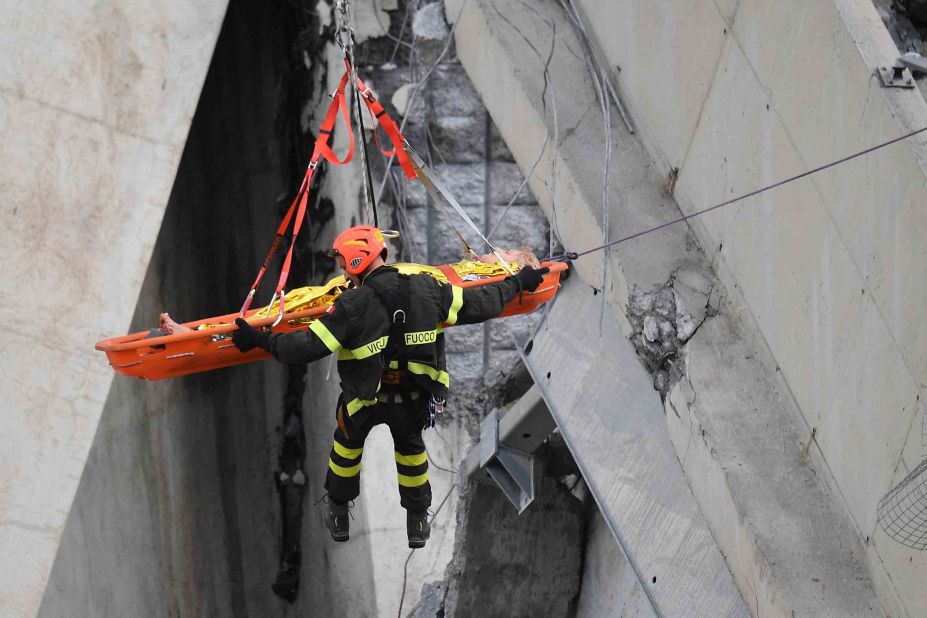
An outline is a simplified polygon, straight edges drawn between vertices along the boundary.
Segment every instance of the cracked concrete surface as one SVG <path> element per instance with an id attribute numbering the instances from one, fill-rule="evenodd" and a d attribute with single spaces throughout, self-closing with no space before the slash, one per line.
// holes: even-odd
<path id="1" fill-rule="evenodd" d="M 704 265 L 688 261 L 672 272 L 668 281 L 656 290 L 648 292 L 642 291 L 632 284 L 627 311 L 627 317 L 632 329 L 629 337 L 643 363 L 653 377 L 654 387 L 664 399 L 672 385 L 685 377 L 684 366 L 685 345 L 697 332 L 707 319 L 717 314 L 720 294 L 715 292 L 718 281 Z"/>
<path id="2" fill-rule="evenodd" d="M 879 615 L 882 611 L 867 574 L 858 561 L 861 549 L 846 515 L 802 454 L 794 419 L 801 416 L 757 332 L 743 327 L 690 228 L 677 224 L 626 244 L 576 262 L 576 272 L 590 285 L 601 286 L 603 268 L 607 267 L 607 285 L 591 302 L 605 303 L 637 350 L 641 362 L 651 373 L 656 390 L 666 397 L 666 420 L 678 457 L 743 596 L 755 615 Z M 567 248 L 584 249 L 601 236 L 601 166 L 587 163 L 599 160 L 603 149 L 600 119 L 587 112 L 593 95 L 585 78 L 586 68 L 567 48 L 570 30 L 559 14 L 555 5 L 522 6 L 471 0 L 457 31 L 458 53 L 522 168 L 536 158 L 554 124 L 550 108 L 539 103 L 545 89 L 555 93 L 559 126 L 576 126 L 571 138 L 546 149 L 530 184 Z M 617 127 L 612 137 L 613 167 L 610 182 L 609 236 L 614 238 L 679 217 L 681 209 L 665 190 L 666 180 L 640 141 Z M 536 48 L 547 49 L 554 29 L 559 38 L 549 64 L 549 80 L 544 79 Z M 709 414 L 727 410 L 741 416 L 731 419 L 714 418 L 718 428 Z M 447 14 L 455 14 L 461 0 L 448 3 Z M 503 93 L 493 87 L 498 82 L 512 85 Z M 582 467 L 585 453 L 574 453 Z M 534 73 L 516 67 L 537 66 Z"/>

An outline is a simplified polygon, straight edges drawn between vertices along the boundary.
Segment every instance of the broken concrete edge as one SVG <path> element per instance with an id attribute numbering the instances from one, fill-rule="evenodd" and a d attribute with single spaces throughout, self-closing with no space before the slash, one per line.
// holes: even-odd
<path id="1" fill-rule="evenodd" d="M 545 190 L 550 188 L 546 183 L 538 178 L 550 178 L 552 170 L 557 171 L 560 190 L 557 194 L 560 210 L 568 210 L 572 217 L 572 229 L 565 232 L 564 244 L 570 246 L 569 241 L 575 238 L 584 239 L 601 237 L 601 230 L 589 205 L 575 195 L 582 193 L 572 184 L 570 176 L 563 177 L 564 163 L 554 164 L 554 154 L 546 152 L 539 160 L 538 171 L 532 178 L 532 186 L 549 218 L 553 215 L 550 197 Z M 628 316 L 628 310 L 636 293 L 633 284 L 629 286 L 620 262 L 613 253 L 608 266 L 616 266 L 611 271 L 610 287 L 606 296 L 626 335 L 630 338 L 643 333 L 643 324 L 636 326 Z M 545 119 L 536 115 L 523 114 L 516 120 L 522 134 L 532 136 L 521 141 L 533 141 L 538 143 L 513 147 L 513 153 L 524 168 L 530 152 L 540 149 L 540 138 L 550 130 Z M 754 597 L 754 607 L 773 607 L 777 604 L 775 592 L 769 589 L 762 602 L 757 593 L 746 584 L 756 580 L 760 575 L 752 574 L 736 578 L 746 599 Z M 458 52 L 466 68 L 471 69 L 471 75 L 485 100 L 489 100 L 494 96 L 487 84 L 493 80 L 481 82 L 478 76 L 473 75 L 472 64 L 480 61 L 480 57 L 474 57 L 472 52 L 462 45 L 458 33 Z M 490 53 L 486 49 L 492 38 L 489 27 L 472 15 L 472 10 L 460 18 L 471 20 L 467 28 L 457 32 L 468 31 L 471 37 L 478 32 L 477 38 L 483 42 L 479 54 L 484 55 Z M 580 261 L 575 266 L 581 278 L 593 286 L 601 286 L 602 277 L 597 265 Z M 447 15 L 452 19 L 462 5 L 462 1 L 453 2 L 449 0 L 447 4 Z M 813 465 L 820 470 L 827 470 L 827 466 L 819 452 L 812 456 Z M 834 491 L 832 474 L 823 474 L 828 481 L 827 488 L 832 495 L 840 496 L 839 491 Z M 524 93 L 517 89 L 507 89 L 505 96 L 511 98 L 525 97 Z M 527 109 L 534 109 L 529 100 L 525 99 L 522 106 L 510 103 L 505 107 Z M 794 398 L 784 382 L 777 379 L 778 385 L 794 402 Z M 769 362 L 764 365 L 771 376 L 775 374 L 775 362 Z M 504 115 L 506 110 L 497 105 L 492 110 Z M 500 130 L 505 134 L 506 123 L 499 119 Z M 702 493 L 698 493 L 703 500 L 711 498 Z M 747 307 L 740 298 L 739 307 Z M 755 321 L 751 321 L 751 325 L 757 333 Z M 844 505 L 844 517 L 846 509 L 845 501 L 837 500 Z M 680 460 L 685 458 L 684 451 L 680 455 Z M 768 352 L 768 347 L 763 340 L 763 346 Z M 769 578 L 769 573 L 761 575 Z M 496 64 L 505 64 L 501 60 Z"/>

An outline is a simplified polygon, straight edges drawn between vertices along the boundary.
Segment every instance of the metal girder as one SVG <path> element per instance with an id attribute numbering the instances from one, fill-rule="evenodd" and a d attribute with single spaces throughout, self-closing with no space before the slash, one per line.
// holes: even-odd
<path id="1" fill-rule="evenodd" d="M 471 451 L 461 466 L 461 472 L 469 477 L 480 471 L 486 474 L 475 475 L 477 480 L 491 480 L 499 487 L 520 513 L 532 503 L 534 496 L 533 453 L 557 427 L 537 387 L 533 387 L 503 415 L 494 409 L 482 422 L 480 442 Z"/>

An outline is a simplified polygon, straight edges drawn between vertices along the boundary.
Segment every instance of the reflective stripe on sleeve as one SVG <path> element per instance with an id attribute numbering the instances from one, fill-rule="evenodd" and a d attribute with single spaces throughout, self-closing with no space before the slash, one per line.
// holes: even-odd
<path id="1" fill-rule="evenodd" d="M 362 453 L 364 448 L 347 448 L 335 440 L 333 443 L 333 450 L 339 455 L 347 459 L 357 459 Z"/>
<path id="2" fill-rule="evenodd" d="M 348 478 L 358 475 L 362 466 L 359 462 L 356 466 L 347 467 L 343 467 L 336 464 L 330 460 L 329 463 L 329 469 L 337 475 L 341 477 Z"/>
<path id="3" fill-rule="evenodd" d="M 309 328 L 322 342 L 331 352 L 336 352 L 342 348 L 341 344 L 338 340 L 321 321 L 315 320 L 310 324 Z"/>
<path id="4" fill-rule="evenodd" d="M 378 339 L 357 348 L 351 350 L 354 358 L 360 360 L 374 355 L 379 353 L 386 348 L 388 341 L 388 336 L 384 336 Z"/>
<path id="5" fill-rule="evenodd" d="M 452 289 L 452 301 L 445 323 L 449 325 L 457 324 L 458 313 L 463 304 L 463 289 L 457 286 L 451 285 Z"/>
<path id="6" fill-rule="evenodd" d="M 409 455 L 405 455 L 395 452 L 395 459 L 398 464 L 409 466 L 417 466 L 423 464 L 427 461 L 427 453 L 423 452 L 419 454 Z"/>
<path id="7" fill-rule="evenodd" d="M 430 377 L 432 380 L 441 384 L 447 388 L 449 387 L 449 374 L 445 371 L 439 370 L 424 364 L 411 361 L 407 362 L 407 369 L 412 373 L 423 375 Z"/>
<path id="8" fill-rule="evenodd" d="M 338 353 L 338 360 L 342 361 L 359 360 L 367 358 L 383 351 L 386 347 L 388 343 L 388 336 L 384 336 L 358 348 L 352 349 L 341 349 Z"/>
<path id="9" fill-rule="evenodd" d="M 398 482 L 401 487 L 418 487 L 423 485 L 428 482 L 428 472 L 417 476 L 409 476 L 401 474 L 398 474 Z"/>

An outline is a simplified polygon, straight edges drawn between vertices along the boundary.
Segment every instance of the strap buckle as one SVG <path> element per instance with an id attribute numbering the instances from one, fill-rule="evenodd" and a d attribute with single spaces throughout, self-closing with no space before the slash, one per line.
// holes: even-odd
<path id="1" fill-rule="evenodd" d="M 365 85 L 364 90 L 359 92 L 359 94 L 371 103 L 377 101 L 369 87 Z"/>
<path id="2" fill-rule="evenodd" d="M 314 170 L 316 169 L 318 165 L 318 161 L 310 161 L 310 163 L 308 165 L 308 169 L 310 170 Z"/>

